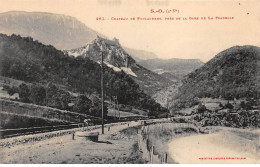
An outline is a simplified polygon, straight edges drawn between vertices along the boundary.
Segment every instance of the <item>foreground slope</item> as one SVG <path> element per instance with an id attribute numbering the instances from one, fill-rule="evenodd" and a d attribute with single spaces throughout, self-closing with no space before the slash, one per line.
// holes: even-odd
<path id="1" fill-rule="evenodd" d="M 92 94 L 100 94 L 100 65 L 97 63 L 87 58 L 69 56 L 51 46 L 47 46 L 35 41 L 31 38 L 24 38 L 15 35 L 9 36 L 1 34 L 0 37 L 0 75 L 11 78 L 24 81 L 30 83 L 40 83 L 44 85 L 51 82 L 66 90 L 73 92 L 91 95 Z M 110 68 L 105 67 L 105 73 L 104 77 L 105 87 L 105 95 L 108 100 L 113 96 L 117 96 L 119 104 L 131 105 L 141 109 L 141 108 L 154 113 L 164 111 L 164 109 L 141 90 L 134 80 L 123 72 L 117 72 Z M 39 96 L 36 98 L 43 98 L 38 101 L 43 102 L 45 97 Z M 39 89 L 44 91 L 44 87 Z M 67 100 L 65 98 L 67 106 Z"/>

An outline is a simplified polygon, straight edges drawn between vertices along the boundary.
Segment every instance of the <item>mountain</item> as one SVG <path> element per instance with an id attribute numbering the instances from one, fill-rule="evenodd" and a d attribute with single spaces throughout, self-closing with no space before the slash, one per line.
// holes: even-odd
<path id="1" fill-rule="evenodd" d="M 51 45 L 60 50 L 68 50 L 77 48 L 81 47 L 94 40 L 98 36 L 105 37 L 105 36 L 88 27 L 83 23 L 73 17 L 59 14 L 48 13 L 42 12 L 33 12 L 13 11 L 9 11 L 11 12 L 0 13 L 0 33 L 9 35 L 14 34 L 18 34 L 24 37 L 31 37 L 47 45 Z M 129 54 L 133 56 L 135 60 L 143 60 L 147 59 L 156 58 L 157 56 L 153 53 L 141 50 L 137 50 L 124 47 L 124 48 Z"/>
<path id="2" fill-rule="evenodd" d="M 151 70 L 173 81 L 182 79 L 185 75 L 202 66 L 204 63 L 202 62 L 198 59 L 179 59 L 175 58 L 171 59 L 161 59 L 155 58 L 157 59 L 151 59 L 140 61 L 139 64 L 150 70 Z"/>
<path id="3" fill-rule="evenodd" d="M 194 71 L 189 74 L 182 80 L 183 84 L 179 89 L 178 93 L 175 97 L 175 100 L 179 99 L 178 100 L 183 103 L 182 108 L 194 98 L 201 98 L 205 97 L 214 98 L 223 98 L 228 100 L 248 98 L 260 99 L 260 48 L 255 46 L 234 46 L 217 54 L 216 56 L 200 68 Z"/>
<path id="4" fill-rule="evenodd" d="M 70 96 L 68 92 L 91 95 L 100 94 L 100 65 L 86 57 L 79 56 L 77 57 L 67 55 L 52 46 L 48 45 L 48 46 L 38 42 L 29 37 L 23 37 L 15 35 L 8 36 L 0 33 L 0 76 L 11 78 L 29 83 L 29 86 L 23 85 L 18 88 L 21 92 L 24 97 L 19 97 L 26 101 L 31 100 L 27 98 L 28 95 L 32 96 L 34 101 L 38 101 L 39 104 L 44 103 L 47 85 L 51 82 L 55 87 L 52 89 L 62 95 L 60 96 L 54 92 L 53 96 L 58 96 L 58 102 L 62 105 L 68 105 Z M 113 96 L 117 96 L 117 99 L 120 104 L 128 105 L 148 111 L 150 115 L 154 115 L 167 111 L 157 103 L 149 96 L 145 94 L 130 76 L 121 71 L 117 71 L 105 66 L 104 69 L 104 75 L 105 99 L 110 100 Z M 85 97 L 80 97 L 78 104 L 81 106 L 89 106 L 91 102 Z M 15 91 L 11 89 L 11 91 L 15 93 Z M 35 86 L 30 86 L 32 84 Z"/>
<path id="5" fill-rule="evenodd" d="M 29 12 L 11 11 L 13 12 L 0 13 L 0 33 L 8 34 L 9 35 L 13 34 L 18 34 L 25 37 L 29 36 L 47 45 L 52 45 L 59 49 L 71 49 L 76 48 L 82 46 L 87 42 L 89 42 L 96 38 L 97 35 L 104 36 L 89 28 L 84 24 L 73 17 L 57 14 L 38 12 Z"/>
<path id="6" fill-rule="evenodd" d="M 143 60 L 154 59 L 158 57 L 155 53 L 142 50 L 138 50 L 125 47 L 122 48 L 129 54 L 138 62 L 142 61 Z"/>
<path id="7" fill-rule="evenodd" d="M 98 36 L 97 38 L 88 44 L 80 48 L 67 51 L 65 53 L 72 56 L 81 56 L 85 58 L 88 58 L 96 62 L 100 63 L 101 57 L 101 49 L 104 54 L 104 61 L 106 65 L 115 71 L 123 71 L 131 76 L 134 81 L 139 84 L 142 89 L 143 90 L 150 95 L 151 95 L 164 88 L 170 85 L 173 82 L 147 69 L 136 63 L 136 62 L 123 48 L 120 44 L 118 39 L 114 38 L 113 40 L 109 40 Z"/>

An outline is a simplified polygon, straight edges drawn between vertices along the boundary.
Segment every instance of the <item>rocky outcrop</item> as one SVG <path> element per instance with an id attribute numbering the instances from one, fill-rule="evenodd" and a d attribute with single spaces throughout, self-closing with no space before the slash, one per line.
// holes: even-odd
<path id="1" fill-rule="evenodd" d="M 63 51 L 67 54 L 73 56 L 81 56 L 92 60 L 96 62 L 100 63 L 101 59 L 101 55 L 103 52 L 104 59 L 104 63 L 115 71 L 123 71 L 131 76 L 140 87 L 147 93 L 151 95 L 170 85 L 171 85 L 172 81 L 165 78 L 143 67 L 136 63 L 132 56 L 127 53 L 120 44 L 118 39 L 114 38 L 113 40 L 110 40 L 97 36 L 97 38 L 91 42 L 84 46 L 80 48 L 67 51 Z"/>
<path id="2" fill-rule="evenodd" d="M 101 53 L 103 53 L 104 59 L 105 62 L 109 64 L 119 68 L 122 67 L 130 67 L 135 64 L 135 60 L 124 50 L 120 44 L 118 39 L 116 37 L 112 40 L 110 40 L 97 36 L 97 38 L 93 40 L 93 41 L 82 47 L 77 49 L 73 49 L 69 51 L 64 51 L 70 55 L 77 56 L 81 56 L 86 57 L 94 61 L 99 62 L 100 62 L 101 58 Z"/>

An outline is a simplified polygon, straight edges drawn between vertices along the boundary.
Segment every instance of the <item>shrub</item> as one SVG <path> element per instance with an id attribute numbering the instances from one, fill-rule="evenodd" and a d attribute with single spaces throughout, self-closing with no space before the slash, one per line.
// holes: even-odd
<path id="1" fill-rule="evenodd" d="M 206 106 L 201 104 L 201 102 L 198 107 L 198 113 L 202 113 L 207 110 Z"/>
<path id="2" fill-rule="evenodd" d="M 225 108 L 232 109 L 235 107 L 230 103 L 228 102 L 225 106 Z"/>

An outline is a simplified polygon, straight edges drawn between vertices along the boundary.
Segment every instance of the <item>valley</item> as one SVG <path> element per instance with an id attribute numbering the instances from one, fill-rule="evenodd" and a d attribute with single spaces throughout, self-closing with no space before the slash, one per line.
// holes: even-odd
<path id="1" fill-rule="evenodd" d="M 258 163 L 259 155 L 260 101 L 260 47 L 251 45 L 231 46 L 215 55 L 211 55 L 212 59 L 204 63 L 199 58 L 189 59 L 181 59 L 177 58 L 163 59 L 158 55 L 150 51 L 134 49 L 121 45 L 120 40 L 115 37 L 111 39 L 100 33 L 88 27 L 74 17 L 54 13 L 13 11 L 0 14 L 0 146 L 2 147 L 0 163 L 154 163 Z M 243 161 L 227 159 L 218 159 L 222 157 L 247 157 Z M 102 134 L 102 125 L 105 125 L 105 134 Z"/>

